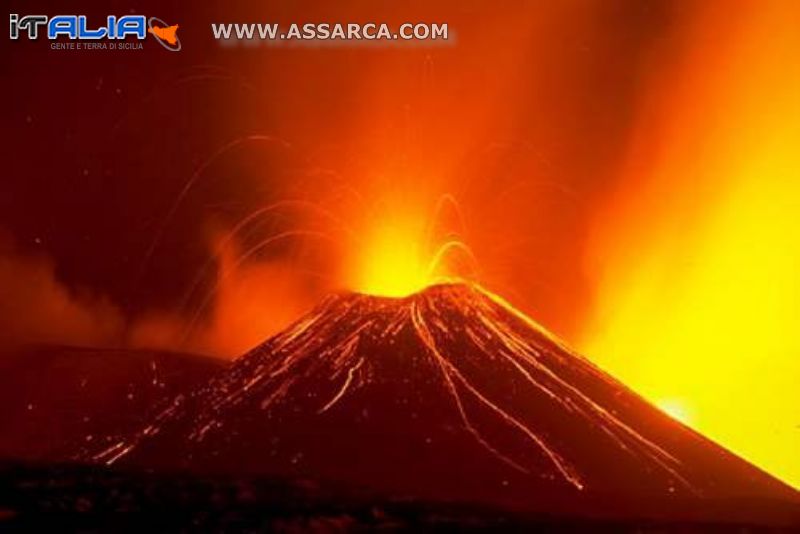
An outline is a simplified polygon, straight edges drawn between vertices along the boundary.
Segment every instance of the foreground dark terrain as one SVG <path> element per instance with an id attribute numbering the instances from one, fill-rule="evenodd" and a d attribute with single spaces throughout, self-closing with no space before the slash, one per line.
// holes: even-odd
<path id="1" fill-rule="evenodd" d="M 629 501 L 624 512 L 618 500 L 611 498 L 584 503 L 581 508 L 594 509 L 594 513 L 544 510 L 517 510 L 465 503 L 452 503 L 399 496 L 393 497 L 339 485 L 318 483 L 307 479 L 223 477 L 134 473 L 87 466 L 56 466 L 42 467 L 5 465 L 0 468 L 0 530 L 40 532 L 59 531 L 106 532 L 185 531 L 332 531 L 374 529 L 405 530 L 472 530 L 660 532 L 754 532 L 768 530 L 790 530 L 800 525 L 800 507 L 786 502 L 763 500 L 708 500 L 703 502 L 677 498 L 653 501 Z"/>

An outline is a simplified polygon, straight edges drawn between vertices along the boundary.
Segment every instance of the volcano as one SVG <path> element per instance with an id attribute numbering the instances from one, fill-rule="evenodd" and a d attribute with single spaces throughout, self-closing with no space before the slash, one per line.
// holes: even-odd
<path id="1" fill-rule="evenodd" d="M 414 497 L 554 509 L 596 495 L 662 499 L 796 499 L 795 491 L 661 412 L 498 297 L 475 285 L 445 283 L 404 298 L 386 298 L 350 293 L 331 296 L 294 325 L 255 348 L 192 394 L 179 396 L 140 432 L 124 437 L 94 458 L 111 464 L 193 472 L 232 473 L 315 477 Z"/>

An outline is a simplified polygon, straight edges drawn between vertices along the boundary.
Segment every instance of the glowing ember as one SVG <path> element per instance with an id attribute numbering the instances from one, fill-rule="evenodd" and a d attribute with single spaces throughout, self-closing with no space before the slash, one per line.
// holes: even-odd
<path id="1" fill-rule="evenodd" d="M 690 408 L 685 404 L 687 403 L 674 399 L 668 399 L 656 402 L 656 406 L 660 408 L 661 410 L 675 419 L 685 424 L 692 424 L 692 417 Z"/>

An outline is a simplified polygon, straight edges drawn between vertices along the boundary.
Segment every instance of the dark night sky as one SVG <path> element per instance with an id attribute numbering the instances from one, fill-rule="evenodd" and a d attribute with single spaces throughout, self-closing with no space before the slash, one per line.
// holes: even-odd
<path id="1" fill-rule="evenodd" d="M 26 14 L 84 13 L 91 19 L 134 11 L 179 24 L 183 51 L 169 54 L 150 39 L 142 51 L 51 51 L 46 40 L 6 42 L 3 55 L 6 109 L 3 131 L 7 165 L 0 186 L 0 225 L 19 256 L 51 258 L 57 280 L 68 288 L 106 296 L 129 317 L 148 309 L 173 307 L 210 251 L 206 237 L 210 221 L 232 222 L 268 200 L 280 198 L 291 169 L 325 159 L 326 150 L 335 145 L 337 155 L 325 161 L 332 167 L 347 168 L 345 153 L 390 150 L 394 133 L 409 114 L 423 126 L 422 145 L 434 155 L 436 138 L 469 123 L 470 114 L 491 99 L 500 102 L 478 132 L 470 137 L 457 166 L 493 175 L 492 187 L 512 172 L 503 158 L 490 161 L 475 155 L 500 142 L 530 148 L 519 174 L 534 165 L 543 181 L 558 182 L 560 190 L 543 209 L 550 215 L 527 230 L 535 239 L 529 246 L 548 251 L 547 260 L 523 266 L 512 261 L 497 270 L 499 279 L 536 278 L 540 283 L 519 286 L 519 298 L 535 303 L 545 322 L 568 331 L 588 295 L 577 263 L 593 201 L 613 189 L 613 173 L 620 160 L 635 109 L 638 84 L 647 71 L 650 51 L 667 35 L 673 16 L 666 2 L 599 2 L 586 0 L 493 7 L 491 3 L 447 2 L 428 8 L 425 2 L 394 3 L 392 9 L 371 7 L 374 3 L 293 2 L 192 4 L 172 2 L 104 3 L 102 7 L 65 7 L 64 3 L 12 2 L 8 11 Z M 212 41 L 211 21 L 302 21 L 344 19 L 447 21 L 457 34 L 457 43 L 445 47 L 229 50 Z M 216 162 L 171 218 L 149 262 L 146 255 L 183 184 L 219 148 L 239 136 L 272 135 L 291 143 L 291 150 L 244 148 L 235 157 Z M 436 68 L 437 84 L 433 90 L 420 90 L 420 73 L 431 60 Z M 516 35 L 509 29 L 527 16 L 536 35 Z M 515 105 L 501 105 L 511 86 Z M 466 210 L 482 196 L 466 194 Z M 363 134 L 349 137 L 355 123 Z"/>

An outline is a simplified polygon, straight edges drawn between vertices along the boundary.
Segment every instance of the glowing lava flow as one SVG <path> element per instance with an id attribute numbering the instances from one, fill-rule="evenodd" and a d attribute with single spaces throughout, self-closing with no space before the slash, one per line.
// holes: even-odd
<path id="1" fill-rule="evenodd" d="M 475 284 L 436 285 L 406 298 L 385 298 L 351 293 L 332 296 L 294 325 L 239 359 L 232 367 L 191 396 L 177 399 L 141 432 L 115 440 L 93 459 L 110 463 L 196 470 L 294 473 L 440 497 L 521 501 L 536 495 L 621 491 L 665 496 L 782 494 L 787 488 L 664 415 L 552 337 L 525 316 Z"/>

